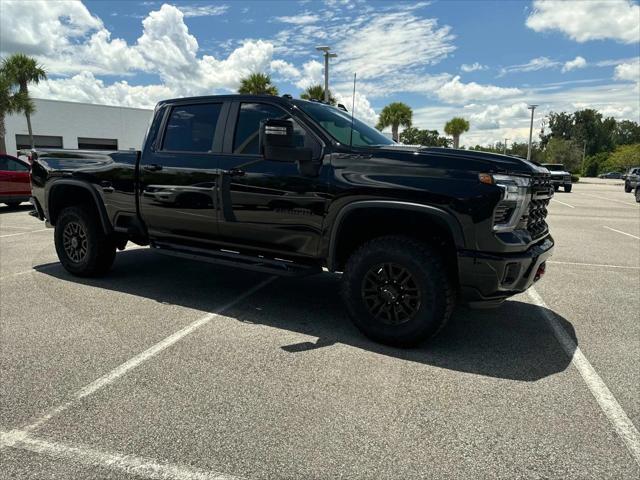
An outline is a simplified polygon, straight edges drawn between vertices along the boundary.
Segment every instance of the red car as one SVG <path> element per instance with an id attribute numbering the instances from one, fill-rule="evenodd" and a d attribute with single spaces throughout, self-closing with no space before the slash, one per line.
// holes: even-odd
<path id="1" fill-rule="evenodd" d="M 4 154 L 0 154 L 0 203 L 4 203 L 11 208 L 17 207 L 20 203 L 29 201 L 31 195 L 30 168 L 29 164 L 12 156 Z"/>

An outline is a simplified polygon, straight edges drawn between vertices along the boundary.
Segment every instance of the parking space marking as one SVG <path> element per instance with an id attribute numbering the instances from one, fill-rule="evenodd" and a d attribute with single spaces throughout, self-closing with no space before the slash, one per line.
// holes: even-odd
<path id="1" fill-rule="evenodd" d="M 558 341 L 567 355 L 571 358 L 571 362 L 578 371 L 602 410 L 613 426 L 617 434 L 622 440 L 638 465 L 640 465 L 640 434 L 607 386 L 584 355 L 579 347 L 557 320 L 555 316 L 537 292 L 533 286 L 527 292 L 532 301 L 539 307 Z"/>
<path id="2" fill-rule="evenodd" d="M 4 235 L 0 235 L 0 238 L 3 238 L 16 236 L 30 234 L 30 233 L 34 233 L 46 231 L 51 231 L 51 229 L 47 228 L 43 229 L 35 230 L 30 231 L 17 233 Z"/>
<path id="3" fill-rule="evenodd" d="M 191 333 L 205 325 L 215 318 L 221 317 L 221 313 L 233 307 L 238 303 L 275 280 L 277 277 L 272 276 L 261 282 L 226 304 L 216 310 L 198 319 L 125 362 L 111 371 L 75 392 L 72 396 L 71 400 L 50 409 L 43 415 L 32 423 L 19 430 L 14 430 L 7 435 L 21 431 L 27 434 L 37 430 L 51 419 L 67 410 L 81 400 L 110 384 L 130 371 L 145 362 Z M 0 443 L 1 448 L 5 443 Z"/>
<path id="4" fill-rule="evenodd" d="M 59 459 L 64 459 L 90 466 L 97 466 L 148 479 L 169 480 L 240 480 L 240 477 L 183 466 L 158 462 L 152 459 L 130 455 L 125 455 L 97 450 L 92 448 L 68 445 L 36 438 L 22 432 L 9 433 L 1 432 L 2 444 L 6 443 L 8 447 L 44 455 Z"/>
<path id="5" fill-rule="evenodd" d="M 584 195 L 589 196 L 603 200 L 605 200 L 622 204 L 627 206 L 631 208 L 632 208 L 636 207 L 630 202 L 623 201 L 595 195 L 582 192 L 575 192 L 581 195 Z"/>
<path id="6" fill-rule="evenodd" d="M 634 238 L 640 240 L 640 237 L 636 236 L 637 235 L 630 234 L 626 232 L 621 231 L 607 226 L 602 226 L 605 228 L 614 232 L 615 232 Z"/>
<path id="7" fill-rule="evenodd" d="M 561 201 L 554 198 L 550 199 L 554 202 L 559 203 L 568 207 L 572 208 L 576 208 L 576 207 L 567 203 Z"/>
<path id="8" fill-rule="evenodd" d="M 550 264 L 571 265 L 584 266 L 593 267 L 612 268 L 627 269 L 631 269 L 640 270 L 640 266 L 626 266 L 622 265 L 602 264 L 597 264 L 577 262 L 553 261 L 547 261 L 546 263 Z"/>
<path id="9" fill-rule="evenodd" d="M 0 224 L 0 228 L 11 228 L 25 230 L 29 230 L 33 227 L 24 227 L 20 226 L 8 225 L 1 223 Z"/>

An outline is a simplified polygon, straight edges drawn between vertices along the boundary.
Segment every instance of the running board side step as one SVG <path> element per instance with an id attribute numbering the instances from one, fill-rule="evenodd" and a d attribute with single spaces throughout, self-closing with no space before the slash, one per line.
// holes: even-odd
<path id="1" fill-rule="evenodd" d="M 280 259 L 273 259 L 260 256 L 255 256 L 247 255 L 227 250 L 209 250 L 161 242 L 153 242 L 150 246 L 153 251 L 166 255 L 197 261 L 204 261 L 209 263 L 282 276 L 299 277 L 320 273 L 323 270 L 318 266 L 301 264 Z"/>

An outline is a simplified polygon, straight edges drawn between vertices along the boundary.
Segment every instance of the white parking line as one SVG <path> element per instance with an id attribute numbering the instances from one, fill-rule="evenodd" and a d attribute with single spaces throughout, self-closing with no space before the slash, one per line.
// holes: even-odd
<path id="1" fill-rule="evenodd" d="M 9 228 L 27 230 L 31 230 L 32 227 L 25 227 L 21 226 L 7 225 L 3 223 L 0 223 L 0 228 Z"/>
<path id="2" fill-rule="evenodd" d="M 640 434 L 611 392 L 572 338 L 568 334 L 535 289 L 531 287 L 527 292 L 532 301 L 541 308 L 542 313 L 563 349 L 570 358 L 573 365 L 578 371 L 602 410 L 607 417 L 637 463 L 640 465 Z"/>
<path id="3" fill-rule="evenodd" d="M 635 235 L 624 232 L 607 226 L 602 226 L 605 228 L 614 232 L 615 232 L 634 238 L 640 240 L 640 237 L 639 237 Z"/>
<path id="4" fill-rule="evenodd" d="M 567 203 L 561 201 L 554 198 L 550 199 L 554 202 L 559 203 L 568 207 L 572 208 L 576 208 L 576 207 Z"/>
<path id="5" fill-rule="evenodd" d="M 73 462 L 96 467 L 96 466 L 118 471 L 126 474 L 149 479 L 168 480 L 240 480 L 240 477 L 215 472 L 211 472 L 184 466 L 163 463 L 147 458 L 102 451 L 82 446 L 75 446 L 38 439 L 21 432 L 8 433 L 0 432 L 1 441 L 9 447 L 45 455 L 59 459 L 67 459 Z"/>
<path id="6" fill-rule="evenodd" d="M 50 409 L 43 415 L 32 423 L 24 427 L 20 431 L 27 434 L 38 429 L 52 418 L 67 410 L 79 401 L 113 382 L 135 368 L 201 327 L 207 324 L 215 318 L 220 317 L 222 312 L 231 308 L 238 303 L 275 280 L 278 277 L 269 277 L 215 311 L 204 316 L 169 336 L 142 352 L 117 367 L 74 393 L 69 401 Z M 12 430 L 8 435 L 19 432 Z M 0 447 L 4 446 L 0 442 Z"/>
<path id="7" fill-rule="evenodd" d="M 592 196 L 590 197 L 597 198 L 603 200 L 619 203 L 631 207 L 629 208 L 634 208 L 635 206 L 633 203 L 610 198 L 586 193 L 582 192 L 576 192 L 581 195 Z"/>
<path id="8" fill-rule="evenodd" d="M 46 228 L 45 229 L 35 230 L 30 231 L 4 235 L 0 235 L 0 238 L 4 238 L 22 235 L 26 235 L 27 234 L 40 232 L 47 231 L 52 231 L 52 229 Z"/>
<path id="9" fill-rule="evenodd" d="M 611 268 L 628 269 L 635 269 L 640 270 L 640 267 L 632 266 L 627 266 L 607 264 L 597 264 L 587 263 L 575 262 L 553 261 L 548 261 L 545 263 L 550 264 L 573 265 L 593 267 Z"/>

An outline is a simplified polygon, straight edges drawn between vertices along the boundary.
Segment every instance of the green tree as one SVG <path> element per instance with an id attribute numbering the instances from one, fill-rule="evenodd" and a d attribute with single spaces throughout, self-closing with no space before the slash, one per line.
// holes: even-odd
<path id="1" fill-rule="evenodd" d="M 617 123 L 614 135 L 614 143 L 617 145 L 625 145 L 637 143 L 640 143 L 640 126 L 638 123 L 628 120 L 623 120 Z"/>
<path id="2" fill-rule="evenodd" d="M 410 145 L 435 146 L 438 147 L 449 147 L 451 144 L 451 140 L 445 137 L 441 136 L 437 130 L 424 130 L 413 127 L 408 127 L 400 133 L 399 139 L 402 143 Z"/>
<path id="3" fill-rule="evenodd" d="M 461 134 L 469 130 L 470 124 L 466 119 L 459 117 L 455 117 L 449 121 L 445 125 L 444 130 L 447 135 L 451 135 L 453 138 L 453 148 L 459 148 L 459 142 Z"/>
<path id="4" fill-rule="evenodd" d="M 622 145 L 616 148 L 616 149 L 609 157 L 605 164 L 606 169 L 609 170 L 623 171 L 638 165 L 640 162 L 640 143 L 629 145 Z"/>
<path id="5" fill-rule="evenodd" d="M 300 95 L 300 98 L 307 100 L 311 100 L 324 101 L 324 94 L 325 94 L 323 86 L 318 84 L 310 86 Z M 336 100 L 333 96 L 331 91 L 329 89 L 329 104 L 334 105 L 336 104 Z"/>
<path id="6" fill-rule="evenodd" d="M 33 103 L 25 93 L 18 91 L 14 88 L 14 84 L 5 74 L 1 69 L 0 72 L 0 153 L 6 153 L 6 147 L 5 136 L 6 132 L 5 125 L 5 115 L 16 113 L 21 113 L 29 109 L 33 110 Z"/>
<path id="7" fill-rule="evenodd" d="M 399 141 L 399 133 L 398 131 L 400 126 L 409 127 L 412 125 L 412 109 L 404 103 L 400 102 L 394 102 L 384 107 L 380 114 L 378 123 L 376 127 L 379 131 L 390 126 L 392 130 L 392 137 L 394 141 Z"/>
<path id="8" fill-rule="evenodd" d="M 239 94 L 254 95 L 278 95 L 278 88 L 272 84 L 270 76 L 262 73 L 254 73 L 246 77 L 241 79 L 241 83 L 238 92 Z"/>
<path id="9" fill-rule="evenodd" d="M 559 138 L 551 138 L 549 141 L 545 150 L 545 163 L 553 163 L 564 164 L 568 171 L 572 172 L 576 172 L 580 170 L 582 158 L 582 151 L 580 147 L 575 144 L 572 140 L 567 140 Z"/>
<path id="10" fill-rule="evenodd" d="M 47 78 L 46 72 L 43 67 L 36 62 L 36 60 L 21 53 L 16 53 L 3 60 L 2 65 L 2 70 L 9 80 L 19 86 L 19 93 L 24 97 L 28 99 L 28 85 L 32 83 L 36 84 Z M 30 143 L 32 148 L 35 147 L 31 122 L 31 115 L 36 111 L 32 101 L 27 101 L 22 110 L 26 118 Z"/>
<path id="11" fill-rule="evenodd" d="M 604 172 L 605 166 L 607 161 L 609 157 L 609 153 L 605 152 L 601 152 L 599 153 L 585 158 L 582 170 L 582 175 L 589 177 L 594 177 Z"/>

